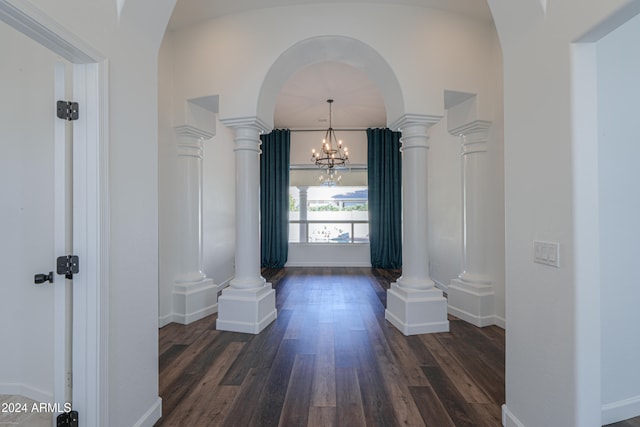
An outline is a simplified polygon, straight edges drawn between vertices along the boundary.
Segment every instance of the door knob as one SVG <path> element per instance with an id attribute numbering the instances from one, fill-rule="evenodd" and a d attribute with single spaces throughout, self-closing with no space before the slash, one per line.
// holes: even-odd
<path id="1" fill-rule="evenodd" d="M 48 275 L 46 274 L 37 274 L 34 276 L 34 280 L 35 284 L 41 284 L 47 281 L 50 283 L 53 283 L 53 273 L 51 270 Z"/>

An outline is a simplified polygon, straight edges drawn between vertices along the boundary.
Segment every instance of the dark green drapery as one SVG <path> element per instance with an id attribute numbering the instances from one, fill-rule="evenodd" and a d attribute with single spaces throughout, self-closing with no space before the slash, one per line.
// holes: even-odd
<path id="1" fill-rule="evenodd" d="M 400 268 L 402 264 L 402 168 L 400 148 L 400 132 L 394 132 L 389 129 L 367 129 L 368 149 L 368 183 L 369 205 L 369 231 L 371 262 L 373 268 Z"/>
<path id="2" fill-rule="evenodd" d="M 270 133 L 261 135 L 260 177 L 261 252 L 261 267 L 278 268 L 284 267 L 288 256 L 288 227 L 289 193 L 290 143 L 290 130 L 275 130 Z"/>

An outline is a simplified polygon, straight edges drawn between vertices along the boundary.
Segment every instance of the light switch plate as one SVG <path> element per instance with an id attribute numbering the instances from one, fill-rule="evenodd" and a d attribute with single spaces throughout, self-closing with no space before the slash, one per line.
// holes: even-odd
<path id="1" fill-rule="evenodd" d="M 559 243 L 555 242 L 534 241 L 534 262 L 555 267 L 559 267 Z"/>

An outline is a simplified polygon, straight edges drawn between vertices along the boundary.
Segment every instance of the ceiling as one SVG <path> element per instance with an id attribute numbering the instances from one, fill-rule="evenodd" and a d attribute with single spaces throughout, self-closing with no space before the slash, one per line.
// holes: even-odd
<path id="1" fill-rule="evenodd" d="M 274 117 L 274 128 L 307 129 L 320 129 L 328 127 L 329 108 L 326 99 L 334 99 L 332 106 L 332 117 L 333 127 L 337 129 L 348 128 L 384 127 L 387 125 L 385 108 L 381 93 L 369 78 L 362 72 L 344 63 L 332 62 L 324 62 L 307 67 L 294 74 L 282 89 L 276 102 Z M 265 0 L 178 0 L 169 24 L 169 30 L 178 30 L 200 22 L 222 16 L 261 8 L 318 3 L 348 3 L 354 0 L 268 0 L 268 7 Z M 421 6 L 459 13 L 487 21 L 493 20 L 486 0 L 359 0 L 358 3 L 389 3 L 412 6 Z"/>

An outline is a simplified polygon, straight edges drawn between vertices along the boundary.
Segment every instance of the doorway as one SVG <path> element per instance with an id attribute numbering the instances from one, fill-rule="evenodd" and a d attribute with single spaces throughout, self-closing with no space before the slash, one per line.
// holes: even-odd
<path id="1" fill-rule="evenodd" d="M 2 103 L 2 145 L 0 191 L 4 201 L 0 209 L 2 235 L 0 268 L 5 272 L 2 289 L 0 321 L 6 324 L 7 339 L 12 345 L 3 348 L 0 372 L 0 393 L 25 395 L 56 409 L 64 409 L 66 384 L 71 381 L 64 369 L 68 343 L 64 325 L 69 307 L 64 277 L 55 275 L 56 256 L 66 255 L 68 236 L 64 229 L 69 220 L 55 212 L 73 211 L 73 254 L 80 256 L 80 273 L 74 276 L 73 317 L 76 321 L 72 353 L 74 362 L 73 389 L 73 409 L 80 411 L 87 425 L 106 425 L 107 375 L 106 290 L 107 242 L 105 225 L 107 216 L 106 155 L 104 129 L 107 109 L 103 102 L 106 92 L 106 63 L 103 56 L 70 34 L 56 22 L 26 5 L 0 0 L 0 29 L 6 61 L 1 66 L 3 92 L 11 100 Z M 67 141 L 70 125 L 56 118 L 56 99 L 70 94 L 81 106 L 80 119 L 73 124 L 73 151 Z M 65 195 L 65 162 L 73 165 L 73 207 Z M 35 285 L 35 274 L 49 275 L 53 270 L 53 284 L 47 279 Z"/>

